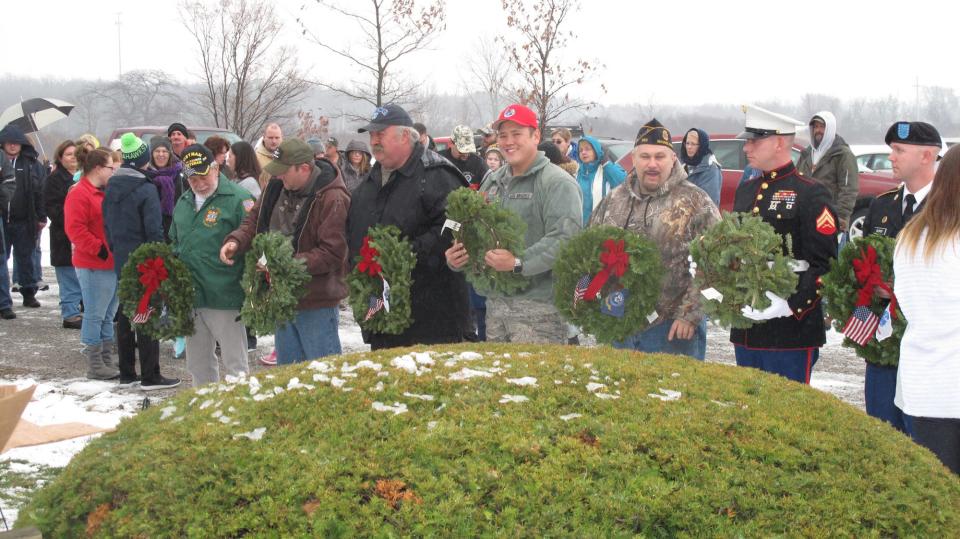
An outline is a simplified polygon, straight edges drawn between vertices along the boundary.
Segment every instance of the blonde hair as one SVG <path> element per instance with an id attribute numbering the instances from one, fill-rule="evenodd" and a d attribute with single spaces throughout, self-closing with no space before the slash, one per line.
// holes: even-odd
<path id="1" fill-rule="evenodd" d="M 562 138 L 568 143 L 572 138 L 572 133 L 570 129 L 566 128 L 555 128 L 551 133 L 551 137 L 558 134 Z"/>
<path id="2" fill-rule="evenodd" d="M 960 235 L 960 170 L 960 146 L 955 146 L 949 150 L 941 161 L 933 181 L 931 189 L 924 202 L 923 207 L 907 224 L 898 235 L 896 248 L 897 252 L 902 249 L 910 256 L 916 255 L 922 235 L 926 233 L 921 256 L 927 263 L 931 262 L 935 253 Z"/>

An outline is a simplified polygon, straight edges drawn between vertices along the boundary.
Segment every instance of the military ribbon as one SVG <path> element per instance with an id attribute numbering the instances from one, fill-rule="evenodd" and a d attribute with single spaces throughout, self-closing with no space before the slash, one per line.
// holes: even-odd
<path id="1" fill-rule="evenodd" d="M 624 240 L 620 240 L 606 239 L 603 245 L 605 250 L 600 255 L 600 261 L 604 266 L 601 270 L 591 281 L 584 295 L 584 300 L 589 301 L 596 299 L 604 285 L 608 280 L 611 275 L 620 277 L 625 273 L 629 266 L 629 256 L 624 250 Z"/>
<path id="2" fill-rule="evenodd" d="M 150 299 L 154 292 L 159 288 L 160 284 L 168 278 L 168 272 L 164 264 L 163 259 L 159 257 L 155 257 L 147 260 L 137 265 L 137 269 L 140 274 L 139 278 L 139 282 L 147 288 L 141 297 L 136 310 L 136 319 L 141 319 L 145 322 L 149 315 L 147 313 Z"/>
<path id="3" fill-rule="evenodd" d="M 856 278 L 861 287 L 858 291 L 856 306 L 867 306 L 871 304 L 874 292 L 878 288 L 887 292 L 890 296 L 890 312 L 892 317 L 896 318 L 896 299 L 891 288 L 884 282 L 882 270 L 876 260 L 877 254 L 873 246 L 868 245 L 865 250 L 861 250 L 861 257 L 852 261 Z"/>

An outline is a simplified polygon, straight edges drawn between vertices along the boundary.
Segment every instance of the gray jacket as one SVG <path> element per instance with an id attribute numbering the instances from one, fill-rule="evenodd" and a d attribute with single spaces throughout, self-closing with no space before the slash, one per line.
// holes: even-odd
<path id="1" fill-rule="evenodd" d="M 581 231 L 582 196 L 576 181 L 565 171 L 548 160 L 540 151 L 531 168 L 518 177 L 511 176 L 511 168 L 508 164 L 487 175 L 479 190 L 500 200 L 504 207 L 518 214 L 527 225 L 525 239 L 526 249 L 522 257 L 523 265 L 523 275 L 531 279 L 531 283 L 527 289 L 510 297 L 552 303 L 553 291 L 552 267 L 562 243 Z"/>

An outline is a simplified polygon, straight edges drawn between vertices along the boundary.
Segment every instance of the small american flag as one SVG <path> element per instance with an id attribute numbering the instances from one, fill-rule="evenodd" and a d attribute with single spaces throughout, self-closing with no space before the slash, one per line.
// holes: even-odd
<path id="1" fill-rule="evenodd" d="M 859 306 L 854 311 L 852 315 L 843 328 L 842 332 L 845 336 L 859 345 L 864 346 L 876 333 L 879 323 L 879 317 L 871 311 L 865 306 Z"/>
<path id="2" fill-rule="evenodd" d="M 369 307 L 365 317 L 364 322 L 368 321 L 378 312 L 383 308 L 384 304 L 382 298 L 375 296 L 371 296 L 369 302 Z"/>
<path id="3" fill-rule="evenodd" d="M 136 324 L 145 324 L 149 319 L 154 311 L 154 307 L 149 307 L 148 310 L 142 313 L 136 313 L 134 317 L 130 321 Z"/>
<path id="4" fill-rule="evenodd" d="M 591 280 L 589 275 L 583 275 L 577 283 L 575 288 L 574 295 L 573 304 L 575 308 L 578 302 L 584 299 L 584 294 L 589 285 Z"/>

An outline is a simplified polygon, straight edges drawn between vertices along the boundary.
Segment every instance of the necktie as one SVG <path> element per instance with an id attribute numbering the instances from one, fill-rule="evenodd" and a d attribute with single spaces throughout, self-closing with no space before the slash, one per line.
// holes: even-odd
<path id="1" fill-rule="evenodd" d="M 906 223 L 913 216 L 916 202 L 916 197 L 912 194 L 907 194 L 905 198 L 906 206 L 903 212 L 903 222 Z"/>

